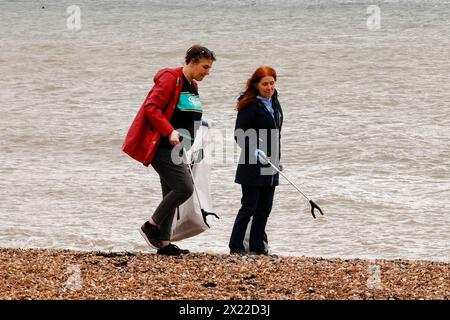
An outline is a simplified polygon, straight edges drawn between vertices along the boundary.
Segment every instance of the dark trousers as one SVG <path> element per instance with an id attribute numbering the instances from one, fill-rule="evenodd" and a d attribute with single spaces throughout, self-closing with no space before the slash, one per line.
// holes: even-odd
<path id="1" fill-rule="evenodd" d="M 244 252 L 245 250 L 243 243 L 247 227 L 251 217 L 253 217 L 252 224 L 250 231 L 250 237 L 249 248 L 251 252 L 260 253 L 265 253 L 265 247 L 264 243 L 265 237 L 265 229 L 269 215 L 272 209 L 274 194 L 275 190 L 275 186 L 263 186 L 259 187 L 242 185 L 242 190 L 241 207 L 236 217 L 231 235 L 229 244 L 230 252 Z"/>
<path id="2" fill-rule="evenodd" d="M 176 208 L 186 201 L 193 194 L 193 182 L 186 164 L 176 164 L 172 161 L 171 156 L 172 149 L 159 148 L 151 163 L 152 166 L 159 175 L 162 189 L 163 199 L 153 214 L 152 218 L 160 227 L 160 240 L 169 241 L 171 236 L 171 230 Z"/>

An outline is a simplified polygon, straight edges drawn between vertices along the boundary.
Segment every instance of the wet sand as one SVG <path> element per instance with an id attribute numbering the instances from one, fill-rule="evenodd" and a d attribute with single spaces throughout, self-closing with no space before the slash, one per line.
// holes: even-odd
<path id="1" fill-rule="evenodd" d="M 309 257 L 293 257 L 248 255 L 244 256 L 216 254 L 194 253 L 179 257 L 164 256 L 148 253 L 116 252 L 88 252 L 64 250 L 0 248 L 0 299 L 127 299 L 176 300 L 180 299 L 203 300 L 242 300 L 257 300 L 374 299 L 378 300 L 395 299 L 450 299 L 450 268 L 447 262 L 396 260 L 328 259 Z"/>

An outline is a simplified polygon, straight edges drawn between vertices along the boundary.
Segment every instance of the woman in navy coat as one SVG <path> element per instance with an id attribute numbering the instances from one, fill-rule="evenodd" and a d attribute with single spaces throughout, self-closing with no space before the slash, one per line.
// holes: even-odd
<path id="1" fill-rule="evenodd" d="M 253 74 L 247 83 L 245 92 L 241 95 L 236 107 L 238 111 L 235 127 L 235 139 L 241 148 L 241 153 L 236 174 L 235 182 L 241 185 L 242 190 L 241 207 L 236 217 L 229 243 L 230 253 L 242 254 L 246 252 L 243 244 L 247 227 L 252 217 L 252 223 L 250 232 L 249 251 L 258 254 L 269 254 L 266 246 L 267 238 L 265 229 L 269 215 L 272 209 L 275 188 L 278 184 L 279 174 L 271 167 L 258 159 L 257 153 L 266 155 L 274 165 L 281 167 L 280 158 L 281 154 L 280 143 L 280 135 L 283 119 L 283 115 L 275 86 L 277 77 L 274 69 L 268 66 L 261 66 Z"/>

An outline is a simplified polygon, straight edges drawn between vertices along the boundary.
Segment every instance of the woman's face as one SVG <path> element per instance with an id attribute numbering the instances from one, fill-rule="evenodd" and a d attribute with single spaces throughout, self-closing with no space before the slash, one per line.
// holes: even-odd
<path id="1" fill-rule="evenodd" d="M 266 98 L 270 98 L 273 94 L 275 89 L 275 83 L 276 83 L 275 79 L 271 76 L 264 76 L 256 85 L 257 90 L 258 88 L 259 94 L 259 95 Z"/>
<path id="2" fill-rule="evenodd" d="M 213 64 L 212 60 L 205 58 L 201 58 L 198 62 L 192 61 L 190 62 L 193 79 L 197 81 L 202 81 L 205 76 L 209 75 L 211 69 Z"/>

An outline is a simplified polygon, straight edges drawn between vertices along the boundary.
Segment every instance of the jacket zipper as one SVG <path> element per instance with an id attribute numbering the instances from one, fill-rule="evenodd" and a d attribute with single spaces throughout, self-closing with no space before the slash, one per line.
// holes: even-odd
<path id="1" fill-rule="evenodd" d="M 274 112 L 274 116 L 271 115 L 271 114 L 264 105 L 261 101 L 258 101 L 258 103 L 263 109 L 266 114 L 267 115 L 271 118 L 274 124 L 275 129 L 279 130 L 279 129 L 275 120 L 275 108 L 273 108 Z M 273 185 L 274 179 L 274 175 L 271 175 L 271 186 Z M 279 145 L 279 142 L 278 143 Z"/>

